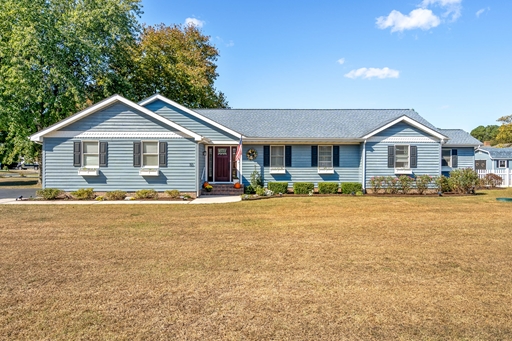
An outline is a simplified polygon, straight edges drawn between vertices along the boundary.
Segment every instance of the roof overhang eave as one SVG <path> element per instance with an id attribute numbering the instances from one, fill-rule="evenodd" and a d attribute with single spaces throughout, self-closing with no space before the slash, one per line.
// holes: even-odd
<path id="1" fill-rule="evenodd" d="M 291 137 L 293 138 L 287 137 L 280 138 L 278 137 L 243 137 L 243 143 L 254 143 L 258 144 L 269 143 L 312 143 L 310 142 L 319 143 L 328 143 L 351 144 L 364 142 L 364 139 L 358 138 L 327 138 L 309 137 L 303 138 Z"/>

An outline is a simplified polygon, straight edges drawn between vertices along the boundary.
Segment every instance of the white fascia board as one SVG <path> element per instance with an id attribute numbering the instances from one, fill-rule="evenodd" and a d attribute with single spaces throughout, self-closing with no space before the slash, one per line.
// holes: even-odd
<path id="1" fill-rule="evenodd" d="M 449 138 L 443 134 L 439 133 L 428 127 L 406 116 L 401 116 L 395 120 L 371 132 L 363 137 L 363 139 L 367 139 L 390 127 L 396 124 L 401 122 L 405 122 L 412 126 L 413 126 L 435 137 L 444 142 L 448 140 Z"/>
<path id="2" fill-rule="evenodd" d="M 155 101 L 160 100 L 181 110 L 214 126 L 240 139 L 241 134 L 228 128 L 190 109 L 171 100 L 159 94 L 156 94 L 140 102 L 139 101 L 139 105 L 143 106 Z"/>
<path id="3" fill-rule="evenodd" d="M 114 95 L 94 105 L 57 123 L 29 137 L 31 141 L 37 142 L 41 142 L 44 135 L 62 128 L 75 122 L 108 106 L 116 102 L 120 102 L 153 118 L 158 121 L 163 123 L 177 130 L 190 137 L 194 138 L 195 141 L 203 141 L 203 137 L 169 120 L 135 103 L 119 95 Z"/>

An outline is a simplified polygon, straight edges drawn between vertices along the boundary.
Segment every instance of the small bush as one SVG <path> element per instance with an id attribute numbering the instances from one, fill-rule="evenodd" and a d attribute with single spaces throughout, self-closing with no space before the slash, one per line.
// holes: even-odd
<path id="1" fill-rule="evenodd" d="M 158 197 L 158 193 L 153 189 L 143 189 L 135 192 L 135 198 L 140 199 L 157 199 Z"/>
<path id="2" fill-rule="evenodd" d="M 444 193 L 446 192 L 450 192 L 453 190 L 452 187 L 451 182 L 450 182 L 448 177 L 445 177 L 444 175 L 438 176 L 440 177 L 435 178 L 434 182 L 436 186 L 437 191 L 440 192 Z"/>
<path id="3" fill-rule="evenodd" d="M 363 192 L 361 191 L 359 191 L 354 194 L 357 196 L 363 196 Z"/>
<path id="4" fill-rule="evenodd" d="M 176 189 L 172 190 L 166 190 L 165 193 L 171 197 L 171 198 L 176 199 L 180 198 L 181 194 L 179 190 L 175 190 Z"/>
<path id="5" fill-rule="evenodd" d="M 36 195 L 41 197 L 46 200 L 56 200 L 59 195 L 63 194 L 63 191 L 59 189 L 53 188 L 47 188 L 39 190 L 36 193 Z"/>
<path id="6" fill-rule="evenodd" d="M 318 190 L 320 194 L 337 194 L 338 192 L 339 184 L 334 182 L 322 182 L 318 184 Z"/>
<path id="7" fill-rule="evenodd" d="M 466 168 L 464 169 L 457 169 L 450 172 L 450 180 L 453 190 L 459 193 L 467 193 L 474 192 L 474 190 L 478 185 L 480 181 L 479 180 L 478 173 L 474 170 L 470 168 Z"/>
<path id="8" fill-rule="evenodd" d="M 425 175 L 427 174 L 423 175 L 420 175 L 416 177 L 415 181 L 417 190 L 420 195 L 425 193 L 428 189 L 429 185 L 432 183 L 433 179 L 430 175 Z"/>
<path id="9" fill-rule="evenodd" d="M 249 185 L 244 187 L 244 193 L 247 194 L 255 194 L 256 192 L 255 193 L 255 189 L 256 188 L 252 187 L 252 185 Z"/>
<path id="10" fill-rule="evenodd" d="M 314 185 L 313 183 L 305 182 L 296 182 L 293 184 L 293 188 L 294 194 L 308 194 L 312 191 L 314 190 Z"/>
<path id="11" fill-rule="evenodd" d="M 94 199 L 97 201 L 103 201 L 104 199 L 104 197 L 103 196 L 99 196 Z"/>
<path id="12" fill-rule="evenodd" d="M 256 194 L 259 196 L 264 196 L 266 195 L 266 191 L 263 187 L 259 186 L 257 186 L 255 190 Z"/>
<path id="13" fill-rule="evenodd" d="M 94 192 L 93 188 L 81 188 L 76 191 L 70 193 L 75 199 L 82 200 L 93 200 L 96 196 Z"/>
<path id="14" fill-rule="evenodd" d="M 393 176 L 386 176 L 384 182 L 385 180 L 385 192 L 391 194 L 395 194 L 399 192 L 398 178 Z"/>
<path id="15" fill-rule="evenodd" d="M 268 185 L 268 189 L 274 192 L 275 193 L 279 193 L 286 194 L 288 189 L 288 183 L 286 182 L 269 182 Z"/>
<path id="16" fill-rule="evenodd" d="M 377 177 L 372 177 L 370 180 L 370 185 L 372 189 L 372 193 L 377 194 L 384 185 L 385 183 L 385 177 L 381 176 L 375 176 Z"/>
<path id="17" fill-rule="evenodd" d="M 358 192 L 362 192 L 362 183 L 352 182 L 341 183 L 341 189 L 343 194 L 350 194 Z"/>
<path id="18" fill-rule="evenodd" d="M 492 188 L 494 188 L 501 185 L 503 181 L 503 178 L 496 174 L 492 173 L 487 173 L 483 179 L 481 179 L 481 185 L 484 186 Z"/>
<path id="19" fill-rule="evenodd" d="M 403 194 L 405 194 L 409 193 L 412 187 L 414 180 L 413 178 L 407 175 L 401 175 L 398 179 L 399 187 Z"/>
<path id="20" fill-rule="evenodd" d="M 118 190 L 114 190 L 116 191 L 107 192 L 105 196 L 106 196 L 107 200 L 124 200 L 126 197 L 127 193 L 124 191 Z"/>

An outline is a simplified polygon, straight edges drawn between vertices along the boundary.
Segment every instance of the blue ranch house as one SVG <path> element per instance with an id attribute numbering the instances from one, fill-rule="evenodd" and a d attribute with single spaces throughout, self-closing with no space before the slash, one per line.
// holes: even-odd
<path id="1" fill-rule="evenodd" d="M 475 148 L 483 144 L 460 129 L 437 129 L 412 109 L 357 110 L 265 109 L 189 109 L 158 94 L 137 103 L 118 95 L 114 95 L 31 136 L 30 140 L 42 144 L 42 172 L 43 186 L 70 191 L 92 186 L 95 191 L 154 189 L 158 191 L 174 189 L 199 195 L 204 181 L 215 184 L 229 184 L 240 180 L 243 185 L 249 185 L 251 173 L 256 170 L 260 173 L 265 185 L 270 181 L 299 182 L 314 182 L 316 187 L 320 182 L 361 182 L 365 188 L 373 176 L 428 175 L 436 176 L 458 168 L 475 167 Z M 241 161 L 235 161 L 235 155 L 240 139 L 243 143 Z"/>

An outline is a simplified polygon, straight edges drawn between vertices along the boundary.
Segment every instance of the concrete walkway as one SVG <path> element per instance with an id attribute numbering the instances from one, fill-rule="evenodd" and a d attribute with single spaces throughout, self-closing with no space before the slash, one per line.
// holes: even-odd
<path id="1" fill-rule="evenodd" d="M 145 201 L 135 200 L 113 201 L 83 201 L 75 200 L 71 201 L 61 200 L 53 201 L 25 200 L 21 201 L 14 198 L 8 198 L 0 199 L 0 204 L 29 205 L 135 205 L 149 205 L 188 204 L 212 204 L 229 203 L 241 201 L 241 197 L 237 196 L 205 196 L 189 201 Z"/>

